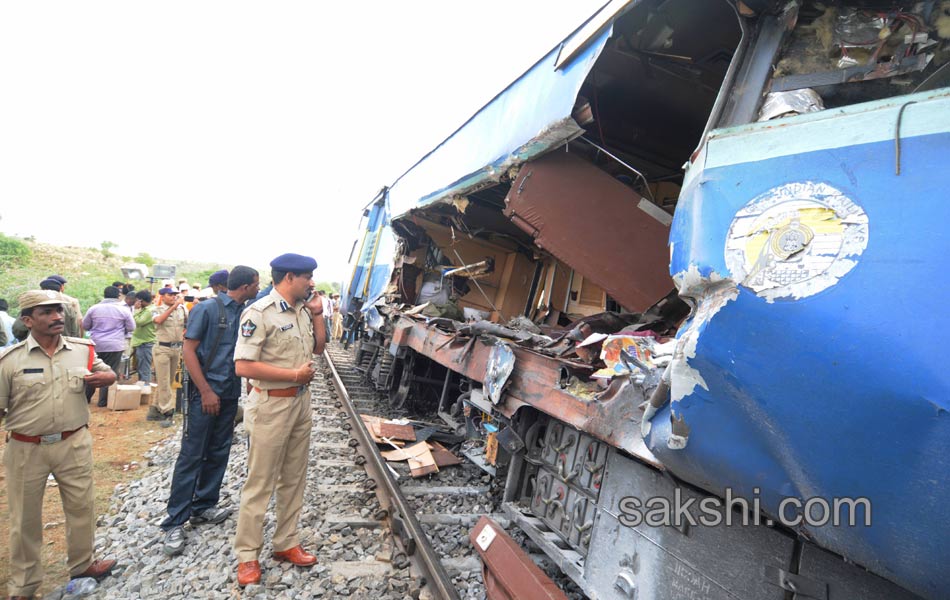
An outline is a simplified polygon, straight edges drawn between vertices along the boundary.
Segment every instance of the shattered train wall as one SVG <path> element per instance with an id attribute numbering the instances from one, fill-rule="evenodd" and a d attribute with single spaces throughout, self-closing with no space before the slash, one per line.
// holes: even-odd
<path id="1" fill-rule="evenodd" d="M 623 306 L 634 311 L 644 311 L 674 288 L 667 269 L 669 257 L 667 247 L 669 215 L 608 174 L 572 153 L 552 152 L 523 166 L 508 195 L 506 213 L 516 225 L 535 238 L 535 242 L 602 288 Z"/>
<path id="2" fill-rule="evenodd" d="M 469 238 L 459 231 L 452 232 L 449 228 L 429 222 L 425 222 L 426 231 L 433 241 L 453 263 L 457 265 L 473 263 L 491 257 L 495 262 L 495 271 L 484 278 L 478 278 L 478 284 L 501 314 L 504 320 L 523 314 L 527 303 L 536 263 L 517 251 L 513 245 L 505 246 L 478 239 Z M 460 304 L 488 312 L 492 311 L 492 307 L 475 285 L 471 284 L 469 292 L 460 299 Z"/>
<path id="3" fill-rule="evenodd" d="M 945 273 L 950 265 L 945 223 L 950 222 L 945 161 L 950 144 L 950 95 L 945 91 L 907 106 L 905 98 L 786 119 L 782 128 L 761 124 L 715 133 L 687 177 L 671 235 L 673 270 L 681 295 L 694 306 L 692 317 L 680 330 L 675 356 L 666 376 L 672 379 L 671 402 L 646 418 L 647 446 L 675 475 L 714 493 L 759 499 L 765 512 L 777 516 L 783 499 L 869 499 L 873 526 L 843 526 L 799 525 L 805 537 L 926 597 L 950 597 L 950 549 L 945 542 L 950 536 L 950 376 L 946 367 Z M 894 124 L 903 109 L 900 176 L 895 173 Z"/>

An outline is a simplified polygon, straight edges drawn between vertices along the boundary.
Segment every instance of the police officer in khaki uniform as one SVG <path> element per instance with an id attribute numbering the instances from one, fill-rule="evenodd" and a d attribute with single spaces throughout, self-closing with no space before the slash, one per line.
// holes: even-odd
<path id="1" fill-rule="evenodd" d="M 276 490 L 276 528 L 272 542 L 274 559 L 308 567 L 316 563 L 316 557 L 306 552 L 301 545 L 297 530 L 305 486 L 312 423 L 309 384 L 314 375 L 313 355 L 324 351 L 325 331 L 321 300 L 313 291 L 313 272 L 317 265 L 315 259 L 295 254 L 283 254 L 271 262 L 274 290 L 244 310 L 234 356 L 236 375 L 248 378 L 252 388 L 245 407 L 245 422 L 250 438 L 247 479 L 242 492 L 234 546 L 239 562 L 237 572 L 238 584 L 242 586 L 260 582 L 261 572 L 258 560 L 263 544 L 263 519 L 269 500 Z"/>
<path id="2" fill-rule="evenodd" d="M 169 287 L 164 287 L 159 290 L 161 305 L 152 321 L 156 324 L 156 342 L 153 349 L 153 366 L 158 387 L 151 396 L 149 409 L 146 419 L 152 421 L 170 421 L 175 411 L 175 395 L 173 388 L 174 379 L 179 366 L 182 345 L 187 316 L 177 289 Z"/>
<path id="3" fill-rule="evenodd" d="M 64 298 L 58 291 L 39 290 L 25 292 L 19 297 L 20 317 L 31 333 L 25 340 L 4 350 L 0 357 L 0 420 L 5 419 L 8 441 L 4 456 L 10 517 L 10 563 L 9 594 L 15 598 L 30 598 L 42 584 L 42 501 L 49 474 L 57 481 L 66 520 L 67 560 L 71 578 L 93 577 L 98 580 L 108 575 L 116 564 L 114 560 L 93 560 L 95 526 L 92 445 L 92 437 L 88 430 L 89 411 L 84 391 L 86 385 L 101 387 L 111 385 L 117 378 L 110 368 L 96 356 L 92 342 L 62 335 L 65 324 Z"/>
<path id="4" fill-rule="evenodd" d="M 66 301 L 66 315 L 67 319 L 64 334 L 68 336 L 82 337 L 84 333 L 81 323 L 82 323 L 83 316 L 79 300 L 65 293 L 65 288 L 68 281 L 61 275 L 55 274 L 50 276 L 46 279 L 57 281 L 60 285 L 59 290 Z"/>

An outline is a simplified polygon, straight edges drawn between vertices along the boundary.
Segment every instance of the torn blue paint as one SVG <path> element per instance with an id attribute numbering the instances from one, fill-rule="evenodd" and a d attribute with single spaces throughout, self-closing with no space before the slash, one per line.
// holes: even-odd
<path id="1" fill-rule="evenodd" d="M 523 163 L 583 133 L 583 129 L 575 123 L 571 116 L 580 88 L 612 33 L 612 26 L 608 26 L 594 37 L 571 61 L 556 69 L 560 46 L 548 53 L 529 70 L 501 92 L 450 136 L 394 182 L 389 193 L 393 217 L 401 217 L 410 211 L 456 195 L 463 195 L 489 182 L 498 182 L 510 167 Z"/>
<path id="2" fill-rule="evenodd" d="M 672 386 L 688 384 L 689 391 L 654 414 L 647 438 L 648 448 L 677 476 L 715 493 L 761 499 L 763 510 L 775 517 L 784 498 L 869 498 L 872 527 L 858 526 L 800 526 L 805 537 L 925 597 L 950 597 L 950 413 L 950 371 L 946 367 L 947 322 L 945 316 L 950 255 L 947 157 L 950 153 L 950 92 L 943 90 L 715 132 L 687 177 L 671 231 L 671 274 L 691 283 L 686 296 L 697 307 L 691 322 L 680 329 L 681 351 L 693 335 L 693 349 L 680 354 L 682 374 L 673 373 Z M 825 288 L 808 287 L 810 279 L 788 280 L 790 294 L 773 298 L 756 283 L 730 269 L 726 251 L 729 244 L 755 254 L 784 227 L 787 232 L 812 219 L 802 246 L 821 235 L 856 226 L 822 210 L 831 189 L 854 204 L 867 218 L 866 245 L 859 253 L 840 252 L 833 246 L 822 255 L 855 262 Z M 735 219 L 753 200 L 789 184 L 807 184 L 801 190 L 820 190 L 815 204 L 795 204 L 784 218 L 773 218 L 771 228 L 735 241 Z M 670 448 L 672 411 L 690 428 L 682 449 Z M 895 128 L 900 107 L 910 102 L 901 123 L 901 175 L 895 175 Z M 802 256 L 792 243 L 789 257 L 761 263 L 776 274 Z M 723 278 L 711 296 L 710 277 Z"/>

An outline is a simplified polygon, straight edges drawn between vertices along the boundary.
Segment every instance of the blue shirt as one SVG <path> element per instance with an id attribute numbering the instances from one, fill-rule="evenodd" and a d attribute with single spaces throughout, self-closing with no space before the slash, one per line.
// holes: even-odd
<path id="1" fill-rule="evenodd" d="M 241 380 L 235 373 L 233 355 L 239 331 L 240 316 L 244 306 L 235 301 L 224 292 L 219 292 L 218 297 L 223 302 L 224 314 L 227 323 L 213 357 L 208 356 L 218 334 L 219 326 L 219 313 L 218 302 L 212 298 L 197 304 L 190 310 L 185 338 L 199 341 L 197 352 L 206 379 L 214 392 L 223 399 L 238 399 L 241 394 Z"/>

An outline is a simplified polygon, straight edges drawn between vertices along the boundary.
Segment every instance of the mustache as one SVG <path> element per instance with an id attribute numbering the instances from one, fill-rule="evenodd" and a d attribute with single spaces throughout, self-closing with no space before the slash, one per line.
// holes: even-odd
<path id="1" fill-rule="evenodd" d="M 50 326 L 52 327 L 59 326 L 64 326 L 66 321 L 62 320 L 58 320 L 50 322 Z"/>

